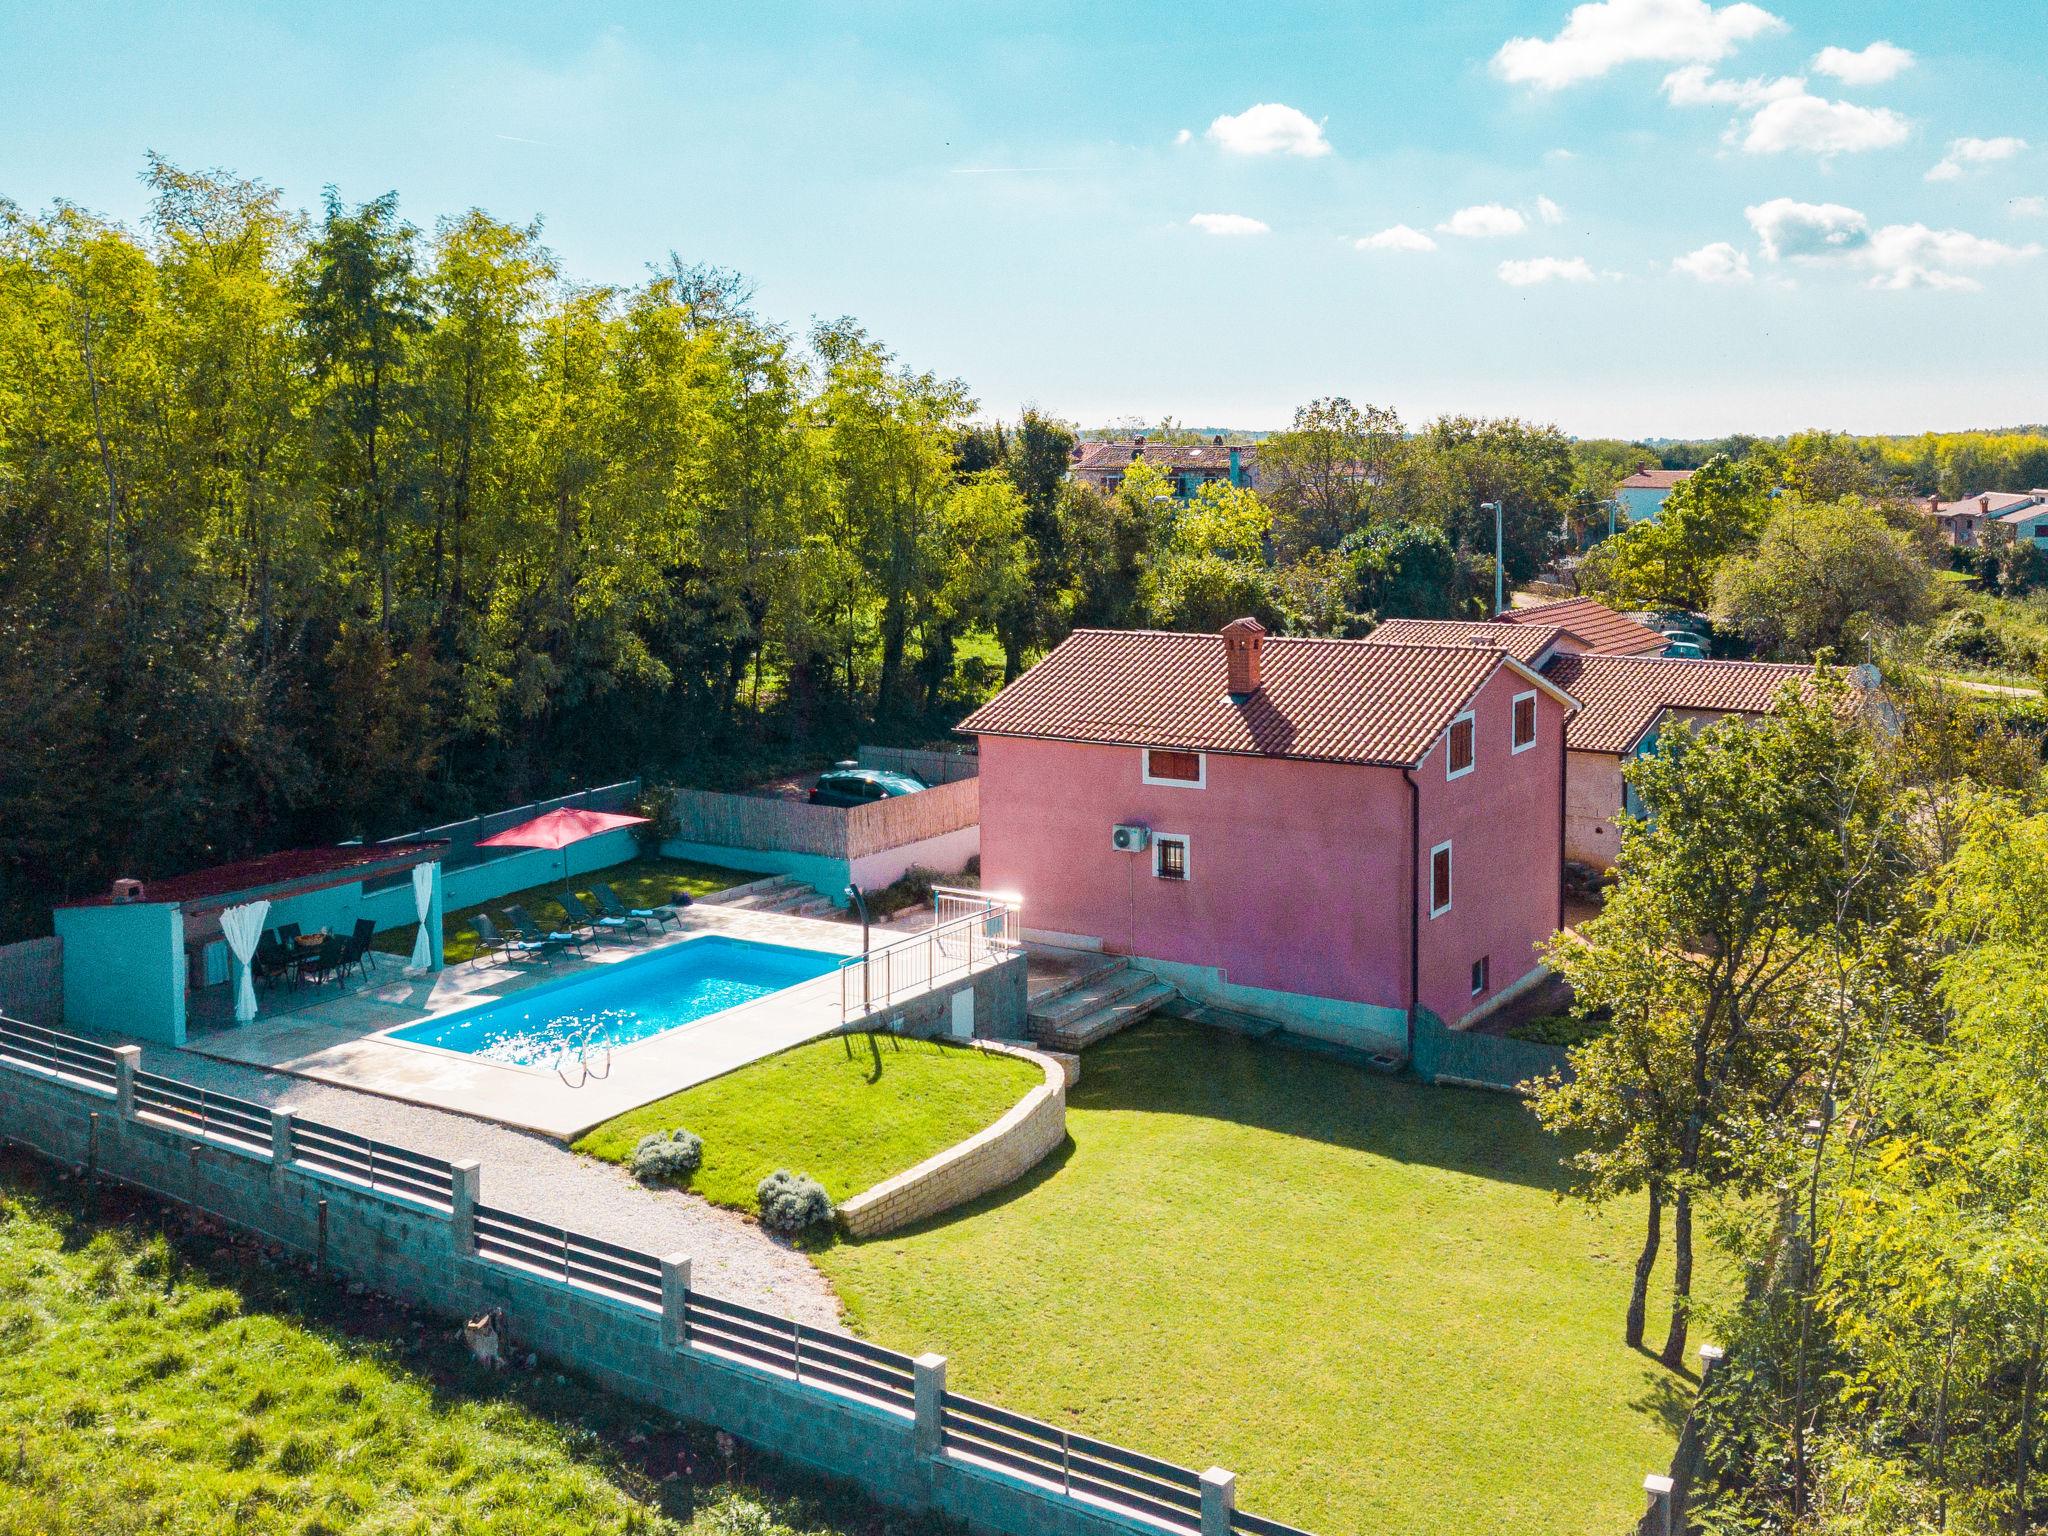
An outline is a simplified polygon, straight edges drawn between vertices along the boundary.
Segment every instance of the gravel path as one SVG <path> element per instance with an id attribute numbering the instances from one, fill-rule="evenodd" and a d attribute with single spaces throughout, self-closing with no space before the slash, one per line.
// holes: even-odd
<path id="1" fill-rule="evenodd" d="M 737 1215 L 684 1192 L 650 1192 L 613 1165 L 578 1155 L 546 1139 L 468 1117 L 161 1046 L 144 1046 L 143 1066 L 153 1072 L 270 1106 L 289 1107 L 333 1126 L 450 1160 L 475 1159 L 481 1163 L 481 1197 L 487 1204 L 654 1254 L 682 1253 L 691 1257 L 693 1282 L 712 1295 L 779 1313 L 814 1326 L 843 1330 L 837 1296 L 810 1261 Z"/>

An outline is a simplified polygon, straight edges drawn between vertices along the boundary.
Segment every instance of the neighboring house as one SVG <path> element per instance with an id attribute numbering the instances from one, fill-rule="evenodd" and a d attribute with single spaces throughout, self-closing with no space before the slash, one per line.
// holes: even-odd
<path id="1" fill-rule="evenodd" d="M 1946 503 L 1930 495 L 1924 508 L 1947 543 L 1961 547 L 1976 547 L 1983 543 L 1986 524 L 1996 524 L 2010 531 L 2015 539 L 2048 543 L 2048 490 L 2037 489 L 2026 492 L 1983 492 Z"/>
<path id="2" fill-rule="evenodd" d="M 1276 1019 L 1331 1040 L 1375 1049 L 1407 1038 L 1417 1006 L 1455 1023 L 1479 1014 L 1543 973 L 1534 950 L 1561 922 L 1566 693 L 1503 646 L 1269 637 L 1256 622 L 1240 618 L 1218 635 L 1080 630 L 961 725 L 980 740 L 983 885 L 1020 896 L 1027 933 L 1128 956 L 1193 997 Z"/>
<path id="3" fill-rule="evenodd" d="M 1669 643 L 1662 634 L 1605 606 L 1594 598 L 1578 597 L 1511 609 L 1495 616 L 1498 624 L 1562 629 L 1576 644 L 1574 649 L 1605 654 L 1661 654 Z"/>
<path id="4" fill-rule="evenodd" d="M 1223 481 L 1234 486 L 1256 486 L 1256 447 L 1227 446 L 1219 435 L 1209 444 L 1151 443 L 1141 435 L 1128 441 L 1082 441 L 1071 450 L 1069 476 L 1108 494 L 1115 491 L 1132 462 L 1141 459 L 1175 483 L 1175 496 L 1184 501 L 1192 498 L 1206 481 Z"/>
<path id="5" fill-rule="evenodd" d="M 1655 750 L 1660 734 L 1669 722 L 1702 723 L 1734 713 L 1755 718 L 1769 712 L 1787 680 L 1811 681 L 1811 666 L 1586 653 L 1560 653 L 1544 662 L 1544 676 L 1575 699 L 1579 707 L 1567 724 L 1565 858 L 1602 870 L 1613 867 L 1620 849 L 1619 816 L 1641 812 L 1625 782 L 1621 770 L 1631 760 Z"/>
<path id="6" fill-rule="evenodd" d="M 1671 491 L 1696 472 L 1688 469 L 1674 470 L 1656 469 L 1644 466 L 1618 483 L 1614 499 L 1617 504 L 1622 525 L 1656 520 Z"/>

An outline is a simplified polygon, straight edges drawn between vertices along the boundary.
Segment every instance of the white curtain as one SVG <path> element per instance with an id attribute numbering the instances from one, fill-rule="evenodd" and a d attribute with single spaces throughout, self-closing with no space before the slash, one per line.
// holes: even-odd
<path id="1" fill-rule="evenodd" d="M 414 866 L 411 873 L 419 929 L 409 963 L 412 970 L 424 972 L 433 967 L 433 948 L 428 924 L 437 872 L 439 864 L 423 863 Z"/>
<path id="2" fill-rule="evenodd" d="M 247 1023 L 256 1016 L 257 1003 L 250 963 L 258 946 L 270 905 L 266 899 L 224 909 L 220 915 L 221 928 L 236 962 L 238 974 L 235 1015 L 238 1022 Z"/>

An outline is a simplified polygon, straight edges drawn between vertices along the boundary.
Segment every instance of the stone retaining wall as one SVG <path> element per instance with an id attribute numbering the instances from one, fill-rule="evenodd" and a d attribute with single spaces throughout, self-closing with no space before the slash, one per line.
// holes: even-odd
<path id="1" fill-rule="evenodd" d="M 975 1048 L 1021 1057 L 1040 1065 L 1045 1078 L 997 1121 L 979 1133 L 838 1205 L 840 1222 L 851 1235 L 864 1238 L 886 1234 L 948 1210 L 1014 1181 L 1039 1163 L 1066 1139 L 1065 1092 L 1078 1075 L 1078 1058 L 1057 1059 L 1026 1048 L 978 1041 Z"/>

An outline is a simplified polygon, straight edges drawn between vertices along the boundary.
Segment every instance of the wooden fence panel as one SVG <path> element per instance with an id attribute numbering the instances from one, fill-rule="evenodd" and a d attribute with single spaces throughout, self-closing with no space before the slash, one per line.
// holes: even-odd
<path id="1" fill-rule="evenodd" d="M 915 794 L 889 798 L 850 808 L 847 812 L 846 856 L 857 859 L 979 824 L 979 778 L 970 778 L 936 786 Z"/>
<path id="2" fill-rule="evenodd" d="M 929 785 L 940 785 L 978 776 L 978 756 L 972 751 L 944 751 L 862 745 L 857 749 L 856 760 L 863 766 L 913 773 Z"/>
<path id="3" fill-rule="evenodd" d="M 680 841 L 728 847 L 807 854 L 839 859 L 847 858 L 847 813 L 843 808 L 819 806 L 803 801 L 685 789 L 677 792 L 674 807 Z"/>

